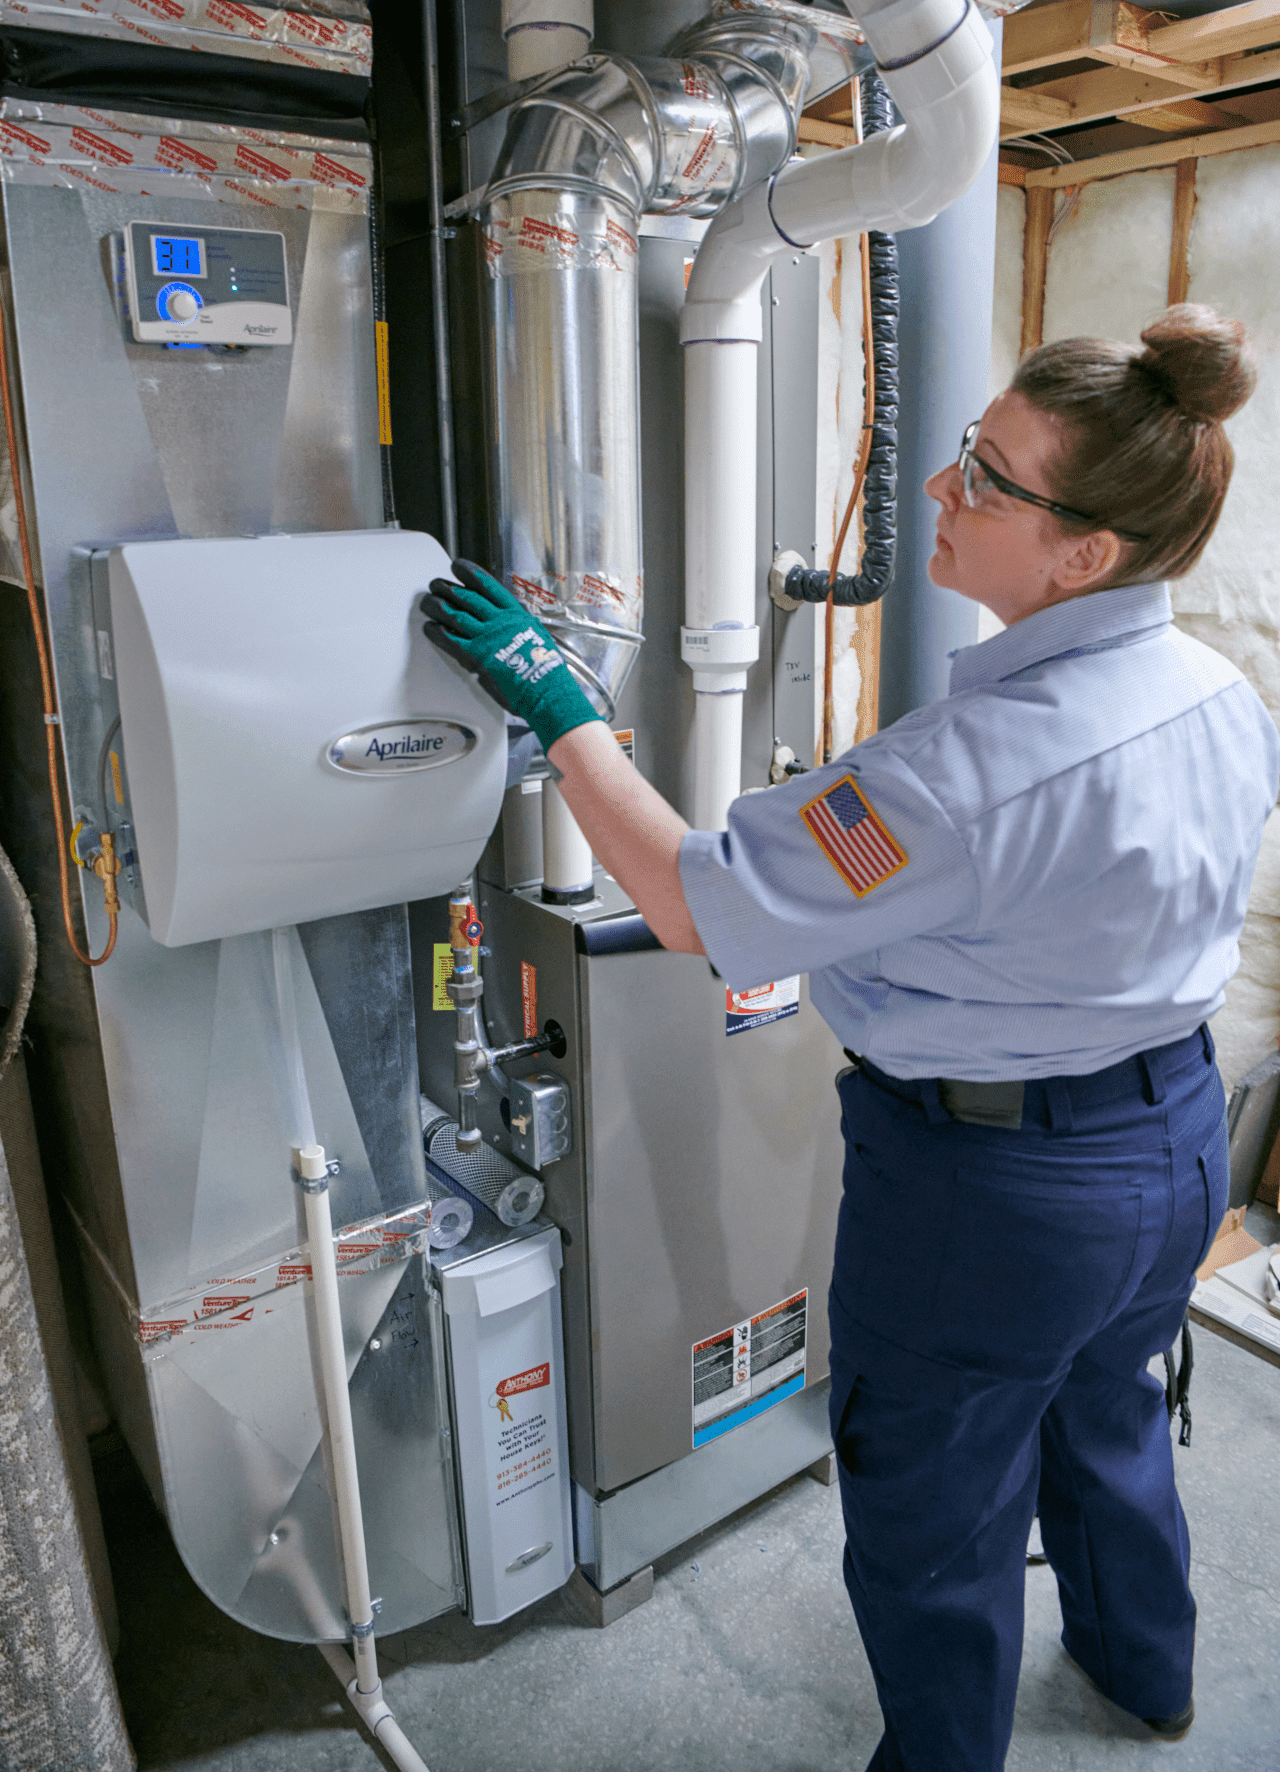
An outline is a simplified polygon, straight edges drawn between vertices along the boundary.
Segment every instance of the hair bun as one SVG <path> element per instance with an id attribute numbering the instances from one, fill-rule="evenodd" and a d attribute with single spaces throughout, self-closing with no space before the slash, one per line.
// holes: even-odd
<path id="1" fill-rule="evenodd" d="M 1146 349 L 1135 361 L 1159 382 L 1163 390 L 1188 418 L 1198 422 L 1222 421 L 1240 408 L 1252 394 L 1256 380 L 1253 354 L 1241 322 L 1222 318 L 1208 306 L 1186 303 L 1170 307 L 1140 335 Z"/>

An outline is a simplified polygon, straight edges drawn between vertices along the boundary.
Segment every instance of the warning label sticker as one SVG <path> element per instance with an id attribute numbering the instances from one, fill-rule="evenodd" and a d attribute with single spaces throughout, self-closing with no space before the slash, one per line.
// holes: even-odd
<path id="1" fill-rule="evenodd" d="M 797 1014 L 799 1009 L 799 975 L 738 992 L 726 988 L 726 1035 L 732 1035 Z"/>
<path id="2" fill-rule="evenodd" d="M 763 1312 L 692 1346 L 692 1427 L 694 1448 L 740 1425 L 804 1387 L 807 1334 L 807 1288 Z"/>
<path id="3" fill-rule="evenodd" d="M 446 986 L 453 973 L 453 958 L 451 945 L 447 942 L 433 944 L 433 973 L 432 1006 L 433 1011 L 448 1011 L 454 1007 L 447 993 Z"/>

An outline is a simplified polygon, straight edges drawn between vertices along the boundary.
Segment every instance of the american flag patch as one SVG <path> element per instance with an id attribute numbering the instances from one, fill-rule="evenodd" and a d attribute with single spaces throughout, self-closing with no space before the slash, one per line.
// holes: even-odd
<path id="1" fill-rule="evenodd" d="M 865 895 L 906 866 L 909 858 L 887 829 L 850 775 L 846 775 L 828 790 L 802 808 L 800 816 L 827 857 L 858 898 Z"/>

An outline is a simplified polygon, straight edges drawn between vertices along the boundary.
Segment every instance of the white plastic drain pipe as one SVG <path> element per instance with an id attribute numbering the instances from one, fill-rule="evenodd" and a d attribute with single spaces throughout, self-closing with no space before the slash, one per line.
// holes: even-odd
<path id="1" fill-rule="evenodd" d="M 509 80 L 514 82 L 549 72 L 579 59 L 587 53 L 594 32 L 593 0 L 502 0 L 502 32 L 507 50 Z"/>
<path id="2" fill-rule="evenodd" d="M 692 267 L 680 328 L 685 351 L 686 617 L 681 654 L 693 670 L 696 696 L 693 824 L 702 829 L 724 829 L 730 804 L 741 792 L 741 711 L 747 671 L 760 650 L 755 615 L 756 362 L 762 331 L 760 286 L 774 258 L 829 238 L 874 230 L 893 232 L 925 224 L 967 190 L 990 156 L 998 131 L 999 83 L 990 34 L 971 0 L 866 0 L 848 6 L 862 25 L 882 79 L 905 123 L 857 146 L 811 161 L 793 163 L 721 210 L 705 237 Z"/>
<path id="3" fill-rule="evenodd" d="M 352 1704 L 401 1772 L 429 1772 L 386 1706 L 378 1673 L 374 1627 L 374 1603 L 370 1590 L 342 1326 L 327 1167 L 323 1147 L 315 1141 L 313 1117 L 299 1039 L 291 960 L 292 930 L 280 927 L 271 932 L 282 1047 L 298 1142 L 294 1149 L 296 1172 L 302 1192 L 315 1308 L 315 1355 L 320 1368 L 349 1615 L 355 1662 L 336 1644 L 320 1644 L 321 1651 L 345 1685 Z"/>

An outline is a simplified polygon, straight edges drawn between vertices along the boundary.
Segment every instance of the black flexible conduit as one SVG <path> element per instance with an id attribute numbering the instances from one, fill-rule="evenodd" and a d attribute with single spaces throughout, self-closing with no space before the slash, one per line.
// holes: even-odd
<path id="1" fill-rule="evenodd" d="M 875 382 L 875 415 L 863 499 L 864 546 L 860 567 L 856 575 L 839 574 L 829 587 L 827 571 L 794 567 L 785 580 L 785 592 L 794 599 L 825 603 L 830 588 L 836 606 L 862 605 L 880 600 L 893 578 L 896 550 L 899 285 L 896 236 L 873 231 L 869 235 L 873 357 Z M 860 77 L 864 136 L 893 127 L 892 101 L 872 68 Z"/>

